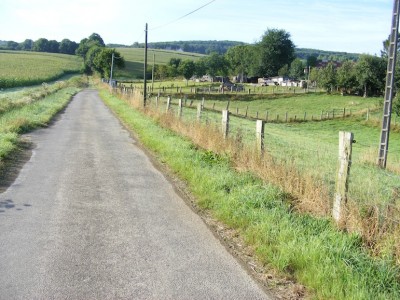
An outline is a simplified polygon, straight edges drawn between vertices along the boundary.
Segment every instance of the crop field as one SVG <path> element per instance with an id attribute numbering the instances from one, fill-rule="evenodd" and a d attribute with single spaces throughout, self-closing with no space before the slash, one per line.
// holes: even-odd
<path id="1" fill-rule="evenodd" d="M 143 76 L 144 66 L 144 48 L 115 48 L 124 57 L 126 66 L 124 70 L 116 70 L 115 75 L 116 78 L 120 78 L 133 79 L 138 77 Z M 167 64 L 171 58 L 179 58 L 183 60 L 188 59 L 192 60 L 196 60 L 203 56 L 201 54 L 181 52 L 164 50 L 152 49 L 148 49 L 148 64 L 149 66 L 153 64 L 153 58 L 155 58 L 155 64 Z"/>
<path id="2" fill-rule="evenodd" d="M 66 74 L 74 73 L 78 73 L 82 66 L 82 60 L 80 57 L 76 56 L 60 54 L 16 51 L 6 51 L 0 50 L 0 88 L 8 88 L 33 85 L 55 80 Z"/>

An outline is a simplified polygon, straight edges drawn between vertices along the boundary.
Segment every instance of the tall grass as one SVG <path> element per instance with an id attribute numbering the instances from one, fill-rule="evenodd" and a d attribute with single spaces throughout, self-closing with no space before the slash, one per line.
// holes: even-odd
<path id="1" fill-rule="evenodd" d="M 0 50 L 0 89 L 33 85 L 56 80 L 66 74 L 74 73 L 78 73 L 82 66 L 82 61 L 79 57 L 70 55 L 60 54 L 42 53 L 18 51 L 10 51 Z"/>
<path id="2" fill-rule="evenodd" d="M 30 95 L 27 93 L 22 99 L 18 99 L 14 94 L 12 100 L 8 100 L 8 104 L 1 107 L 0 116 L 0 163 L 18 147 L 19 139 L 19 135 L 27 132 L 38 127 L 47 125 L 54 116 L 67 105 L 73 95 L 79 91 L 82 87 L 82 82 L 75 78 L 65 82 L 59 82 L 47 87 L 42 87 L 45 91 L 38 91 L 38 89 L 32 89 Z M 1 101 L 7 101 L 3 99 Z"/>
<path id="3" fill-rule="evenodd" d="M 171 114 L 165 114 L 149 109 L 141 111 L 131 109 L 134 100 L 123 101 L 103 90 L 100 94 L 106 103 L 121 119 L 130 128 L 136 133 L 144 145 L 154 151 L 161 161 L 165 162 L 179 177 L 186 181 L 202 207 L 211 211 L 218 218 L 233 228 L 237 229 L 245 238 L 246 242 L 252 246 L 261 261 L 306 286 L 312 297 L 319 299 L 396 299 L 400 298 L 399 269 L 389 257 L 372 258 L 364 247 L 360 235 L 355 233 L 349 234 L 337 230 L 328 218 L 319 218 L 297 212 L 292 195 L 273 185 L 262 181 L 254 172 L 249 172 L 248 166 L 256 166 L 261 162 L 254 152 L 241 144 L 240 136 L 225 140 L 221 139 L 219 130 L 210 124 L 203 125 L 192 122 L 184 125 Z M 177 131 L 191 137 L 179 137 Z M 235 147 L 239 141 L 243 148 Z"/>

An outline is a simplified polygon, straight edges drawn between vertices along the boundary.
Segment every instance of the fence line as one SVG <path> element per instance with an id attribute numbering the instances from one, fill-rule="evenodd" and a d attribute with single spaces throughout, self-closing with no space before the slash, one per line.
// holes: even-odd
<path id="1" fill-rule="evenodd" d="M 233 113 L 226 109 L 224 111 L 224 122 L 221 118 L 221 111 L 217 110 L 214 103 L 209 103 L 204 99 L 196 104 L 191 101 L 184 101 L 168 97 L 166 103 L 159 98 L 154 101 L 149 101 L 149 105 L 153 105 L 158 111 L 172 111 L 174 116 L 180 114 L 183 122 L 188 119 L 196 122 L 209 124 L 220 127 L 225 121 L 226 125 L 221 131 L 224 137 L 239 131 L 243 132 L 248 137 L 250 142 L 257 146 L 256 151 L 267 152 L 271 155 L 276 155 L 276 152 L 271 152 L 272 147 L 276 147 L 272 145 L 271 136 L 275 144 L 281 136 L 269 131 L 269 127 L 261 130 L 261 126 L 256 128 L 256 122 L 254 122 L 254 129 L 249 129 L 243 126 L 237 121 L 230 120 L 230 117 L 237 117 L 240 119 L 244 119 L 242 115 L 233 107 Z M 280 156 L 284 158 L 287 149 L 291 149 L 293 153 L 298 152 L 316 156 L 319 159 L 325 160 L 327 155 L 331 155 L 332 166 L 337 158 L 324 149 L 308 147 L 306 143 L 302 144 L 300 140 L 293 150 L 293 140 L 292 143 L 283 143 L 277 146 Z M 343 214 L 336 213 L 341 210 L 346 216 L 349 212 L 347 205 L 347 195 L 343 196 L 344 201 L 339 201 L 339 204 L 334 204 L 337 196 L 331 193 L 332 211 L 333 216 L 337 221 L 343 218 Z M 398 220 L 392 214 L 388 216 L 389 210 L 400 211 L 400 208 L 395 204 L 389 203 L 381 204 L 385 207 L 377 210 L 378 217 L 386 218 L 386 220 L 400 225 L 400 215 Z M 340 189 L 348 193 L 347 185 L 352 184 L 352 179 L 348 173 L 344 182 L 340 184 Z M 346 116 L 351 111 L 344 108 L 343 110 L 334 110 L 332 116 L 335 117 L 342 115 Z M 339 171 L 345 169 L 350 170 L 350 166 L 354 164 L 350 156 L 345 159 L 346 163 L 345 167 L 339 167 Z M 267 121 L 271 122 L 271 114 L 267 112 L 264 120 L 261 114 L 257 115 L 264 126 Z M 386 187 L 394 191 L 400 189 L 399 183 Z M 357 140 L 356 147 L 360 146 L 366 148 L 372 147 Z M 293 164 L 293 158 L 290 157 L 280 162 Z M 388 176 L 392 176 L 392 180 L 397 180 L 400 176 L 383 173 Z M 284 114 L 276 118 L 282 120 L 290 118 Z M 331 178 L 326 185 L 333 181 L 338 185 L 338 181 Z M 248 121 L 256 120 L 257 118 L 247 116 Z M 169 109 L 163 110 L 163 104 L 169 105 Z M 334 169 L 326 173 L 326 175 L 332 176 Z M 189 109 L 183 115 L 181 109 Z M 302 118 L 306 119 L 308 115 L 306 112 Z M 256 143 L 257 140 L 262 140 L 262 143 Z M 180 108 L 174 112 L 174 107 Z M 321 181 L 324 181 L 324 174 Z M 367 116 L 370 117 L 369 111 Z M 341 155 L 339 160 L 342 160 Z M 349 198 L 352 199 L 352 194 Z"/>

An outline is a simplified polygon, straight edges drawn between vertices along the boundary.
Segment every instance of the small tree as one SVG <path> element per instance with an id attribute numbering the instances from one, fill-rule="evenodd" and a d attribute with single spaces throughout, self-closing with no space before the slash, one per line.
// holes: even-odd
<path id="1" fill-rule="evenodd" d="M 297 58 L 290 64 L 289 75 L 290 77 L 296 80 L 298 80 L 304 77 L 304 69 L 305 67 L 302 61 L 298 58 Z"/>
<path id="2" fill-rule="evenodd" d="M 194 75 L 195 69 L 195 63 L 191 60 L 184 60 L 179 66 L 178 70 L 180 74 L 182 74 L 186 80 L 186 85 L 188 85 L 188 80 Z"/>
<path id="3" fill-rule="evenodd" d="M 320 86 L 324 88 L 328 93 L 332 93 L 333 89 L 337 82 L 336 70 L 332 62 L 329 62 L 327 66 L 319 71 L 319 82 Z"/>
<path id="4" fill-rule="evenodd" d="M 342 91 L 342 95 L 351 91 L 352 90 L 356 89 L 358 84 L 357 83 L 355 68 L 355 63 L 352 61 L 345 61 L 342 65 L 342 66 L 338 68 L 337 73 L 337 78 L 338 86 Z"/>

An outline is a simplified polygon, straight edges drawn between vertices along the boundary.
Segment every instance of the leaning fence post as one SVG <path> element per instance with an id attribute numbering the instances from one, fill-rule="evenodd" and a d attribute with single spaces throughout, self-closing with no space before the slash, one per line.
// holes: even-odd
<path id="1" fill-rule="evenodd" d="M 333 206 L 333 210 L 332 214 L 334 219 L 338 225 L 343 224 L 346 220 L 346 209 L 348 188 L 349 176 L 350 172 L 352 151 L 353 137 L 353 133 L 349 132 L 345 132 L 341 131 L 339 134 L 339 155 L 337 172 L 336 183 L 336 188 Z"/>
<path id="2" fill-rule="evenodd" d="M 202 109 L 202 105 L 203 104 L 199 103 L 197 105 L 197 121 L 200 122 L 201 120 Z"/>
<path id="3" fill-rule="evenodd" d="M 170 109 L 171 103 L 171 97 L 169 96 L 167 97 L 167 101 L 166 112 L 168 113 Z"/>
<path id="4" fill-rule="evenodd" d="M 155 100 L 155 104 L 156 108 L 158 108 L 159 96 L 156 96 Z"/>
<path id="5" fill-rule="evenodd" d="M 229 111 L 227 110 L 223 110 L 222 113 L 222 131 L 224 139 L 226 139 L 228 137 L 229 129 Z"/>
<path id="6" fill-rule="evenodd" d="M 178 104 L 178 117 L 180 118 L 182 117 L 183 103 L 182 99 L 179 99 Z"/>
<path id="7" fill-rule="evenodd" d="M 256 134 L 257 148 L 257 152 L 262 155 L 264 152 L 264 135 L 265 121 L 261 120 L 257 120 L 256 123 Z"/>

